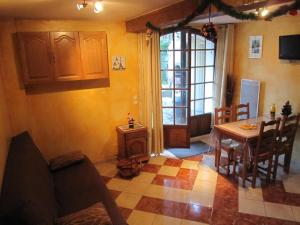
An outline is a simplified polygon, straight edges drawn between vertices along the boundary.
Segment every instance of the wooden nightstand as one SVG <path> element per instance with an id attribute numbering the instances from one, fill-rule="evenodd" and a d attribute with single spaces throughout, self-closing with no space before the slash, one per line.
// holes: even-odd
<path id="1" fill-rule="evenodd" d="M 137 123 L 136 122 L 134 128 L 130 128 L 126 125 L 119 126 L 116 128 L 118 137 L 118 159 L 127 159 L 132 157 L 136 157 L 141 161 L 148 161 L 150 157 L 149 157 L 147 145 L 147 128 L 141 124 Z"/>

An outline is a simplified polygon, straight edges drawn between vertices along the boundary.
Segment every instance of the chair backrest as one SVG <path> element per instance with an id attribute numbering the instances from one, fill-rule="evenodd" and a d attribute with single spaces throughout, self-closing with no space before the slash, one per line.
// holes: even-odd
<path id="1" fill-rule="evenodd" d="M 233 107 L 223 107 L 219 108 L 215 108 L 215 112 L 214 119 L 215 125 L 219 125 L 225 123 L 234 121 L 233 120 Z"/>
<path id="2" fill-rule="evenodd" d="M 262 121 L 260 128 L 259 136 L 257 142 L 254 154 L 256 158 L 260 153 L 265 153 L 266 151 L 271 152 L 273 152 L 276 143 L 276 139 L 279 131 L 279 127 L 281 119 L 279 117 L 278 119 L 268 122 Z"/>
<path id="3" fill-rule="evenodd" d="M 248 119 L 250 118 L 250 111 L 249 102 L 245 104 L 239 104 L 235 106 L 234 114 L 234 118 L 236 121 Z"/>
<path id="4" fill-rule="evenodd" d="M 295 138 L 297 130 L 299 123 L 300 117 L 300 113 L 297 115 L 296 115 L 288 117 L 284 117 L 282 121 L 281 128 L 280 126 L 279 141 L 282 142 L 286 143 L 291 147 L 293 147 L 293 145 Z"/>

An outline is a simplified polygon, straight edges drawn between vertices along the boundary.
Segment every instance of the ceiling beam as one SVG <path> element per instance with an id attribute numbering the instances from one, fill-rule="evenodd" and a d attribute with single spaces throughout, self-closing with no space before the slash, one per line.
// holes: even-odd
<path id="1" fill-rule="evenodd" d="M 149 13 L 135 18 L 130 20 L 126 21 L 126 31 L 129 32 L 137 33 L 146 31 L 146 23 L 150 21 L 153 25 L 160 27 L 166 27 L 175 24 L 184 19 L 194 11 L 195 11 L 198 5 L 201 0 L 184 0 L 169 6 Z M 236 6 L 237 10 L 242 11 L 246 11 L 268 6 L 279 4 L 287 3 L 293 0 L 265 0 L 263 1 L 256 2 L 241 6 Z M 214 7 L 212 7 L 212 17 L 222 15 L 225 13 L 219 11 Z M 208 17 L 208 9 L 204 13 L 196 17 L 194 20 L 204 19 Z M 233 0 L 227 0 L 226 3 L 231 4 L 228 2 L 237 2 Z"/>

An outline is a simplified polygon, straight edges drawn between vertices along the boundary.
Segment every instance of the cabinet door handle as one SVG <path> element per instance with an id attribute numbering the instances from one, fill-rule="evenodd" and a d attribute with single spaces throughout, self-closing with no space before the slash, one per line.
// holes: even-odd
<path id="1" fill-rule="evenodd" d="M 52 58 L 52 60 L 55 65 L 55 55 L 53 53 Z"/>

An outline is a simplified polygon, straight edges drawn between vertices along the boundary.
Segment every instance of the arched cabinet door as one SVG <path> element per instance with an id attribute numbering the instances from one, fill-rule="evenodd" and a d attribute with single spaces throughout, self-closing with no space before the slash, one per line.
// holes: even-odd
<path id="1" fill-rule="evenodd" d="M 77 80 L 81 79 L 82 74 L 81 67 L 80 51 L 79 38 L 78 32 L 51 32 L 52 45 L 53 53 L 53 61 L 55 69 L 55 79 L 59 81 Z"/>
<path id="2" fill-rule="evenodd" d="M 83 78 L 85 79 L 108 78 L 108 69 L 107 46 L 106 32 L 79 32 L 80 40 L 81 56 L 83 72 Z"/>
<path id="3" fill-rule="evenodd" d="M 20 58 L 22 66 L 21 74 L 25 85 L 30 84 L 40 83 L 47 82 L 51 82 L 54 78 L 54 67 L 52 63 L 51 46 L 50 36 L 49 32 L 26 32 L 22 33 L 18 33 L 17 35 L 19 46 Z"/>

